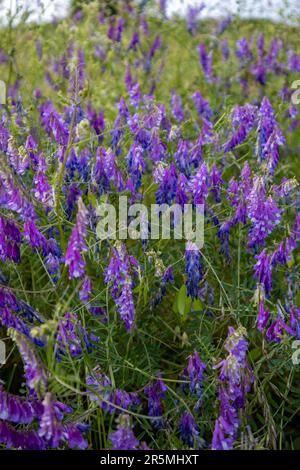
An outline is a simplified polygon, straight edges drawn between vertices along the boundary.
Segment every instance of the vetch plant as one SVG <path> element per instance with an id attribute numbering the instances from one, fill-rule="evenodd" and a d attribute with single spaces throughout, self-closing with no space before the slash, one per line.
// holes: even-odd
<path id="1" fill-rule="evenodd" d="M 300 55 L 293 23 L 245 20 L 235 16 L 205 21 L 200 7 L 189 8 L 186 20 L 168 16 L 167 2 L 160 2 L 160 10 L 145 5 L 143 11 L 132 2 L 118 2 L 114 16 L 93 1 L 61 21 L 43 24 L 23 23 L 1 27 L 0 74 L 6 86 L 6 102 L 0 105 L 0 374 L 0 446 L 4 449 L 40 450 L 63 449 L 163 450 L 168 449 L 298 449 L 299 372 L 296 344 L 300 338 L 299 253 L 300 236 L 298 143 L 300 122 L 295 99 L 295 81 L 300 70 Z"/>

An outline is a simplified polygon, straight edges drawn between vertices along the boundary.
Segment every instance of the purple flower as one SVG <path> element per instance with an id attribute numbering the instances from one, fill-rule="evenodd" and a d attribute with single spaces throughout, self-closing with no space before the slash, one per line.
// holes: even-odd
<path id="1" fill-rule="evenodd" d="M 89 300 L 91 292 L 92 292 L 92 286 L 90 278 L 86 276 L 83 282 L 82 287 L 79 293 L 79 297 L 81 301 L 86 302 Z"/>
<path id="2" fill-rule="evenodd" d="M 177 184 L 177 178 L 176 167 L 172 162 L 169 167 L 162 166 L 164 164 L 159 163 L 154 173 L 154 181 L 160 185 L 156 193 L 156 200 L 158 204 L 171 204 L 176 194 Z"/>
<path id="3" fill-rule="evenodd" d="M 209 178 L 210 182 L 209 185 L 214 196 L 216 203 L 220 203 L 221 201 L 221 197 L 220 193 L 221 191 L 221 187 L 224 183 L 223 178 L 222 180 L 221 174 L 219 170 L 215 164 L 214 164 Z"/>
<path id="4" fill-rule="evenodd" d="M 128 170 L 134 185 L 136 192 L 140 188 L 142 175 L 145 170 L 144 151 L 142 147 L 134 142 L 132 145 L 126 158 L 128 167 Z"/>
<path id="5" fill-rule="evenodd" d="M 0 384 L 0 419 L 11 422 L 21 424 L 30 424 L 34 419 L 39 417 L 41 410 L 41 404 L 35 400 L 30 401 L 24 398 L 18 397 L 20 396 L 10 394 L 5 391 L 1 383 Z"/>
<path id="6" fill-rule="evenodd" d="M 288 333 L 289 333 L 293 336 L 297 337 L 299 340 L 300 336 L 300 309 L 294 306 L 292 306 L 290 314 L 290 328 L 287 329 Z"/>
<path id="7" fill-rule="evenodd" d="M 230 139 L 224 144 L 224 151 L 227 152 L 244 142 L 247 136 L 253 128 L 256 122 L 257 113 L 257 109 L 254 105 L 247 104 L 243 106 L 236 106 L 231 114 L 231 119 L 233 127 L 237 129 Z"/>
<path id="8" fill-rule="evenodd" d="M 180 123 L 182 123 L 183 122 L 185 117 L 184 112 L 182 105 L 182 101 L 180 96 L 175 93 L 175 91 L 172 91 L 171 99 L 171 103 L 172 113 L 175 119 Z"/>
<path id="9" fill-rule="evenodd" d="M 28 155 L 26 151 L 23 147 L 19 148 L 18 148 L 15 140 L 14 137 L 9 137 L 8 142 L 7 151 L 6 151 L 10 164 L 17 173 L 21 175 L 24 175 L 28 169 L 29 165 L 29 160 Z"/>
<path id="10" fill-rule="evenodd" d="M 186 17 L 187 29 L 193 36 L 197 34 L 199 21 L 198 17 L 201 12 L 205 7 L 205 3 L 203 3 L 197 6 L 188 6 L 187 11 Z"/>
<path id="11" fill-rule="evenodd" d="M 281 212 L 277 205 L 273 199 L 272 196 L 266 197 L 266 191 L 264 182 L 261 177 L 256 177 L 254 180 L 252 189 L 248 197 L 247 213 L 252 225 L 249 232 L 249 241 L 248 245 L 250 248 L 254 247 L 258 247 L 265 244 L 265 240 L 279 223 L 281 219 Z"/>
<path id="12" fill-rule="evenodd" d="M 15 311 L 19 310 L 20 306 L 15 296 L 9 289 L 3 288 L 1 286 L 0 291 L 0 307 L 7 307 Z"/>
<path id="13" fill-rule="evenodd" d="M 191 160 L 197 168 L 202 161 L 204 159 L 202 158 L 203 154 L 203 146 L 208 143 L 212 143 L 213 141 L 213 135 L 212 131 L 213 127 L 212 123 L 206 119 L 202 118 L 202 128 L 198 138 L 195 145 L 192 147 L 191 152 Z"/>
<path id="14" fill-rule="evenodd" d="M 300 212 L 298 212 L 296 216 L 292 232 L 293 232 L 293 236 L 295 239 L 295 241 L 299 242 L 300 240 Z"/>
<path id="15" fill-rule="evenodd" d="M 130 65 L 128 64 L 127 63 L 125 71 L 124 80 L 127 90 L 129 91 L 132 86 L 133 82 L 133 79 L 131 73 Z"/>
<path id="16" fill-rule="evenodd" d="M 279 185 L 274 185 L 273 187 L 273 191 L 278 197 L 283 198 L 288 198 L 294 190 L 297 184 L 295 179 L 288 179 L 284 177 L 281 181 Z"/>
<path id="17" fill-rule="evenodd" d="M 105 282 L 111 284 L 111 290 L 112 296 L 116 303 L 121 319 L 124 321 L 127 332 L 130 332 L 134 328 L 135 312 L 132 289 L 133 289 L 133 283 L 131 275 L 132 270 L 137 268 L 137 264 L 136 260 L 128 255 L 124 244 L 119 243 L 112 249 L 111 256 L 108 267 L 105 272 Z"/>
<path id="18" fill-rule="evenodd" d="M 230 55 L 230 51 L 228 41 L 227 39 L 224 39 L 221 44 L 221 49 L 223 58 L 226 62 L 229 59 Z"/>
<path id="19" fill-rule="evenodd" d="M 162 400 L 165 396 L 167 388 L 162 379 L 159 376 L 154 382 L 145 387 L 144 391 L 148 399 L 148 413 L 150 417 L 156 417 L 152 422 L 155 427 L 159 428 L 163 427 L 164 423 L 163 414 L 163 407 Z"/>
<path id="20" fill-rule="evenodd" d="M 83 450 L 87 448 L 88 447 L 88 443 L 87 442 L 83 437 L 82 433 L 86 431 L 87 430 L 89 426 L 88 425 L 76 424 L 68 424 L 64 426 L 64 437 L 67 443 L 69 448 L 74 449 L 72 448 L 77 448 Z"/>
<path id="21" fill-rule="evenodd" d="M 187 291 L 187 295 L 194 299 L 199 297 L 199 284 L 203 276 L 203 268 L 201 262 L 201 256 L 198 248 L 195 244 L 190 241 L 188 241 L 185 254 L 185 271 L 187 275 L 186 284 Z"/>
<path id="22" fill-rule="evenodd" d="M 8 129 L 0 124 L 0 149 L 5 152 L 8 149 L 9 133 Z"/>
<path id="23" fill-rule="evenodd" d="M 87 105 L 87 117 L 90 123 L 98 137 L 98 140 L 100 143 L 103 137 L 102 135 L 105 129 L 104 111 L 101 111 L 97 114 L 96 110 L 94 110 L 90 102 Z"/>
<path id="24" fill-rule="evenodd" d="M 259 61 L 251 67 L 251 71 L 253 74 L 257 82 L 261 84 L 261 85 L 265 85 L 266 83 L 266 69 L 263 61 L 261 60 Z"/>
<path id="25" fill-rule="evenodd" d="M 207 53 L 205 45 L 201 42 L 198 47 L 199 57 L 201 66 L 204 73 L 204 75 L 208 83 L 212 83 L 213 81 L 212 60 L 213 59 L 212 55 L 212 51 L 208 53 Z"/>
<path id="26" fill-rule="evenodd" d="M 268 54 L 266 58 L 266 62 L 269 68 L 271 69 L 275 69 L 279 52 L 283 45 L 282 46 L 282 41 L 276 38 L 275 38 L 271 41 Z"/>
<path id="27" fill-rule="evenodd" d="M 104 148 L 101 148 L 100 151 L 102 155 L 103 161 L 103 171 L 106 178 L 110 185 L 113 182 L 117 190 L 117 191 L 121 191 L 124 187 L 124 183 L 123 180 L 122 175 L 118 167 L 116 162 L 116 158 L 112 151 L 110 149 L 106 151 Z"/>
<path id="28" fill-rule="evenodd" d="M 148 60 L 150 60 L 150 62 L 153 58 L 158 49 L 160 48 L 162 44 L 161 38 L 158 34 L 158 36 L 156 36 L 153 42 L 149 51 L 149 55 Z"/>
<path id="29" fill-rule="evenodd" d="M 140 104 L 142 98 L 140 90 L 140 87 L 138 83 L 133 83 L 128 90 L 130 99 L 130 103 L 133 107 L 138 108 L 139 108 Z"/>
<path id="30" fill-rule="evenodd" d="M 300 55 L 297 55 L 294 51 L 290 50 L 288 52 L 288 68 L 290 71 L 299 73 L 300 71 Z"/>
<path id="31" fill-rule="evenodd" d="M 7 219 L 1 216 L 0 217 L 0 257 L 3 262 L 7 260 L 17 263 L 20 261 L 20 248 L 22 237 L 20 231 L 16 222 L 12 219 Z"/>
<path id="32" fill-rule="evenodd" d="M 97 366 L 93 371 L 92 375 L 87 377 L 86 382 L 88 386 L 87 393 L 92 401 L 98 401 L 102 409 L 111 413 L 120 411 L 119 407 L 124 410 L 128 410 L 133 407 L 138 406 L 140 403 L 137 393 L 127 391 L 119 389 L 113 389 L 110 380 L 105 373 L 100 373 Z"/>
<path id="33" fill-rule="evenodd" d="M 263 58 L 265 53 L 265 38 L 263 33 L 260 33 L 257 39 L 256 43 L 257 47 L 257 51 L 259 58 Z"/>
<path id="34" fill-rule="evenodd" d="M 8 62 L 9 58 L 7 54 L 6 54 L 2 48 L 0 48 L 0 64 L 4 64 Z"/>
<path id="35" fill-rule="evenodd" d="M 31 218 L 35 218 L 35 212 L 34 208 L 32 204 L 25 196 L 21 189 L 16 185 L 12 176 L 4 172 L 0 168 L 0 203 L 2 207 L 14 211 L 18 213 L 22 219 Z"/>
<path id="36" fill-rule="evenodd" d="M 206 366 L 201 360 L 198 352 L 196 351 L 189 356 L 188 365 L 180 375 L 180 379 L 184 382 L 183 383 L 181 387 L 183 391 L 187 392 L 188 390 L 197 397 L 197 402 L 194 410 L 198 413 L 200 410 L 202 403 L 202 398 L 203 384 L 205 377 L 204 373 Z M 188 386 L 185 382 L 188 381 Z"/>
<path id="37" fill-rule="evenodd" d="M 83 277 L 85 273 L 85 262 L 82 257 L 81 252 L 83 251 L 87 251 L 88 248 L 86 244 L 85 239 L 87 235 L 87 230 L 88 220 L 87 218 L 88 214 L 87 210 L 84 205 L 81 198 L 79 198 L 78 203 L 78 211 L 75 226 L 73 227 L 71 235 L 69 240 L 66 254 L 65 263 L 69 268 L 69 273 L 71 278 Z"/>
<path id="38" fill-rule="evenodd" d="M 164 272 L 161 281 L 158 293 L 155 295 L 152 301 L 151 306 L 152 308 L 156 306 L 161 303 L 167 291 L 167 284 L 170 283 L 174 283 L 173 269 L 169 266 Z"/>
<path id="39" fill-rule="evenodd" d="M 41 251 L 43 255 L 49 254 L 48 253 L 48 244 L 47 240 L 37 227 L 34 221 L 30 220 L 29 220 L 24 223 L 24 236 L 31 246 L 33 248 Z"/>
<path id="40" fill-rule="evenodd" d="M 69 133 L 67 124 L 64 120 L 55 109 L 51 101 L 49 101 L 44 103 L 40 106 L 41 122 L 49 136 L 53 135 L 56 142 L 61 145 L 66 146 L 68 141 Z"/>
<path id="41" fill-rule="evenodd" d="M 279 157 L 279 147 L 285 145 L 285 139 L 276 121 L 273 109 L 268 99 L 264 97 L 261 103 L 258 116 L 258 137 L 259 155 L 260 159 L 267 159 L 270 174 L 273 174 L 276 167 L 278 163 Z"/>
<path id="42" fill-rule="evenodd" d="M 32 344 L 28 342 L 24 335 L 14 330 L 10 330 L 10 335 L 17 345 L 23 360 L 26 380 L 29 389 L 38 394 L 47 388 L 47 378 L 46 373 L 39 359 L 33 350 Z"/>
<path id="43" fill-rule="evenodd" d="M 11 309 L 6 306 L 1 305 L 0 312 L 0 320 L 1 324 L 7 328 L 12 328 L 17 331 L 23 334 L 29 338 L 32 342 L 32 339 L 30 335 L 29 328 L 19 316 L 12 312 Z"/>
<path id="44" fill-rule="evenodd" d="M 66 199 L 66 212 L 68 216 L 68 219 L 70 219 L 77 204 L 79 196 L 81 196 L 82 193 L 77 183 L 72 183 L 68 186 L 67 190 Z"/>
<path id="45" fill-rule="evenodd" d="M 265 308 L 264 303 L 263 301 L 260 301 L 259 306 L 259 314 L 257 320 L 257 329 L 260 331 L 262 331 L 265 327 L 268 321 L 270 315 L 268 309 Z"/>
<path id="46" fill-rule="evenodd" d="M 217 233 L 217 235 L 220 241 L 221 245 L 221 250 L 220 248 L 221 253 L 225 255 L 226 260 L 231 263 L 231 258 L 229 244 L 229 240 L 230 230 L 233 224 L 232 219 L 221 224 Z"/>
<path id="47" fill-rule="evenodd" d="M 295 239 L 293 235 L 292 236 L 285 239 L 284 239 L 274 251 L 271 259 L 273 267 L 274 266 L 278 264 L 286 265 L 292 258 L 292 253 L 296 248 L 298 244 Z"/>
<path id="48" fill-rule="evenodd" d="M 266 295 L 270 294 L 272 287 L 272 268 L 271 257 L 267 253 L 265 248 L 260 254 L 255 257 L 258 260 L 254 266 L 255 274 L 254 272 L 254 277 L 259 283 L 263 285 Z"/>
<path id="49" fill-rule="evenodd" d="M 39 436 L 43 438 L 47 442 L 50 447 L 55 448 L 59 446 L 60 442 L 63 437 L 63 427 L 61 422 L 63 415 L 58 404 L 53 399 L 51 393 L 47 392 L 43 401 L 43 413 L 41 417 L 39 430 L 38 431 Z M 71 410 L 66 410 L 69 412 Z"/>
<path id="50" fill-rule="evenodd" d="M 251 170 L 247 161 L 242 170 L 239 183 L 233 178 L 230 180 L 229 185 L 227 190 L 228 198 L 232 205 L 235 209 L 235 214 L 233 218 L 227 222 L 229 230 L 234 224 L 239 223 L 246 224 L 247 214 L 247 204 L 249 196 L 251 189 L 252 180 L 251 175 Z"/>
<path id="51" fill-rule="evenodd" d="M 82 355 L 84 350 L 83 342 L 88 352 L 92 350 L 91 343 L 92 340 L 96 341 L 99 339 L 92 335 L 88 334 L 87 330 L 85 329 L 75 313 L 71 313 L 67 312 L 62 319 L 58 322 L 56 339 L 58 346 L 58 358 L 67 351 L 72 357 L 76 357 Z"/>
<path id="52" fill-rule="evenodd" d="M 266 338 L 269 342 L 273 342 L 280 343 L 282 339 L 284 330 L 284 326 L 282 322 L 281 318 L 277 318 L 269 327 L 267 330 L 266 334 Z"/>
<path id="53" fill-rule="evenodd" d="M 84 51 L 82 48 L 78 48 L 77 55 L 77 66 L 78 82 L 78 86 L 81 91 L 84 87 L 85 81 L 85 70 L 86 66 L 85 61 L 85 56 Z"/>
<path id="54" fill-rule="evenodd" d="M 215 35 L 222 35 L 229 26 L 230 25 L 232 21 L 232 17 L 230 16 L 224 18 L 219 21 L 216 31 Z"/>
<path id="55" fill-rule="evenodd" d="M 131 38 L 128 48 L 130 50 L 134 50 L 135 52 L 140 41 L 139 37 L 139 33 L 136 31 L 134 31 Z"/>
<path id="56" fill-rule="evenodd" d="M 154 162 L 156 162 L 165 160 L 166 156 L 166 147 L 165 143 L 161 140 L 157 132 L 153 131 L 151 137 L 151 142 L 150 142 L 148 150 L 149 154 L 149 158 Z"/>
<path id="57" fill-rule="evenodd" d="M 93 179 L 95 187 L 95 191 L 98 192 L 100 188 L 100 193 L 105 192 L 103 191 L 108 191 L 110 187 L 109 176 L 108 178 L 104 169 L 104 154 L 102 148 L 98 147 L 96 153 L 96 160 L 95 165 L 93 169 Z M 75 197 L 77 197 L 76 195 L 75 193 Z"/>
<path id="58" fill-rule="evenodd" d="M 32 323 L 35 319 L 42 323 L 42 321 L 36 311 L 22 300 L 18 301 L 9 289 L 0 288 L 0 320 L 1 324 L 7 328 L 12 328 L 17 331 L 25 335 L 31 341 L 40 346 L 42 344 L 40 340 L 32 338 L 28 327 L 26 323 L 21 319 L 19 314 L 21 313 L 28 321 Z M 6 280 L 1 277 L 1 282 L 6 282 Z"/>
<path id="59" fill-rule="evenodd" d="M 247 62 L 252 60 L 253 58 L 252 52 L 250 50 L 248 42 L 246 38 L 241 38 L 243 39 L 238 40 L 236 44 L 236 55 L 239 59 L 244 66 Z"/>
<path id="60" fill-rule="evenodd" d="M 215 422 L 215 424 L 212 442 L 212 450 L 229 450 L 233 448 L 233 445 L 236 438 L 236 434 L 239 427 L 239 422 L 237 414 L 237 411 L 234 406 L 231 405 L 229 399 L 225 393 L 220 393 L 220 397 L 222 414 L 219 417 Z"/>
<path id="61" fill-rule="evenodd" d="M 132 288 L 133 288 L 131 276 L 127 275 L 124 280 L 122 287 L 121 293 L 116 302 L 121 319 L 124 321 L 127 332 L 131 331 L 134 327 L 135 312 L 135 308 L 133 300 Z"/>
<path id="62" fill-rule="evenodd" d="M 206 368 L 205 364 L 201 360 L 198 352 L 196 350 L 191 356 L 190 354 L 188 365 L 184 373 L 189 377 L 190 383 L 190 391 L 196 394 L 200 398 L 202 394 L 203 383 L 204 379 L 204 371 Z"/>
<path id="63" fill-rule="evenodd" d="M 93 370 L 92 375 L 87 376 L 86 381 L 87 389 L 87 393 L 91 401 L 99 401 L 100 405 L 103 410 L 111 412 L 115 409 L 110 402 L 111 394 L 111 386 L 112 388 L 111 382 L 107 375 L 99 371 L 99 367 L 95 367 Z"/>
<path id="64" fill-rule="evenodd" d="M 33 182 L 33 190 L 34 196 L 46 206 L 50 208 L 53 204 L 52 195 L 52 188 L 49 182 L 46 174 L 47 168 L 46 162 L 44 158 L 40 157 L 39 159 L 37 171 L 36 171 Z"/>
<path id="65" fill-rule="evenodd" d="M 180 421 L 180 431 L 181 439 L 191 448 L 198 449 L 199 447 L 199 428 L 192 414 L 187 411 L 183 413 L 183 414 Z"/>
<path id="66" fill-rule="evenodd" d="M 208 120 L 211 118 L 213 113 L 208 101 L 203 98 L 199 91 L 197 91 L 193 94 L 192 98 L 194 102 L 197 111 L 199 115 L 199 116 L 203 117 Z"/>
<path id="67" fill-rule="evenodd" d="M 45 450 L 46 446 L 44 440 L 38 436 L 38 433 L 34 430 L 17 430 L 12 427 L 5 422 L 0 420 L 0 442 L 5 445 L 7 449 L 15 448 L 13 449 L 36 450 Z"/>
<path id="68" fill-rule="evenodd" d="M 195 176 L 192 177 L 189 183 L 189 189 L 193 196 L 193 201 L 195 205 L 199 204 L 204 204 L 208 195 L 208 170 L 206 164 L 203 162 L 200 167 Z"/>
<path id="69" fill-rule="evenodd" d="M 112 40 L 114 40 L 115 36 L 115 17 L 113 16 L 112 15 L 109 21 L 109 24 L 107 32 L 107 37 Z"/>
<path id="70" fill-rule="evenodd" d="M 125 26 L 125 21 L 123 17 L 120 17 L 117 22 L 115 32 L 115 38 L 114 38 L 116 42 L 121 42 L 122 36 Z"/>
<path id="71" fill-rule="evenodd" d="M 174 154 L 174 158 L 178 169 L 187 176 L 190 174 L 190 159 L 189 152 L 190 142 L 186 140 L 180 139 L 175 153 Z"/>
<path id="72" fill-rule="evenodd" d="M 236 439 L 240 422 L 238 415 L 239 410 L 243 410 L 245 403 L 245 396 L 250 390 L 250 386 L 252 379 L 252 372 L 248 363 L 246 355 L 247 355 L 248 343 L 245 338 L 246 334 L 245 328 L 241 327 L 237 330 L 229 326 L 229 331 L 227 339 L 225 343 L 225 348 L 229 353 L 227 357 L 214 367 L 220 369 L 220 373 L 219 378 L 221 383 L 219 388 L 220 410 L 220 417 L 216 420 L 212 443 L 212 449 L 217 450 L 231 450 Z"/>
<path id="73" fill-rule="evenodd" d="M 59 280 L 60 276 L 60 268 L 61 258 L 52 254 L 53 253 L 49 253 L 45 259 L 45 264 L 50 275 L 53 281 L 53 282 L 57 282 Z"/>
<path id="74" fill-rule="evenodd" d="M 189 198 L 187 194 L 188 188 L 188 180 L 185 175 L 181 174 L 179 176 L 176 192 L 176 203 L 181 205 L 183 207 L 188 202 Z"/>
<path id="75" fill-rule="evenodd" d="M 164 17 L 166 14 L 166 12 L 167 0 L 160 0 L 159 3 L 160 12 L 161 12 Z"/>
<path id="76" fill-rule="evenodd" d="M 140 21 L 140 25 L 142 29 L 145 36 L 149 36 L 150 32 L 149 31 L 149 27 L 148 23 L 145 18 L 144 15 L 141 15 Z"/>

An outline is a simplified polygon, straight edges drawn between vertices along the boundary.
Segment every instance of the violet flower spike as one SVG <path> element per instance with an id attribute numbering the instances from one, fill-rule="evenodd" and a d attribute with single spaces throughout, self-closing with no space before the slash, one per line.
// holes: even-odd
<path id="1" fill-rule="evenodd" d="M 108 436 L 112 443 L 112 450 L 137 450 L 140 442 L 136 438 L 131 428 L 130 419 L 128 415 L 121 415 L 119 419 L 119 423 L 117 427 L 117 431 L 112 433 Z"/>
<path id="2" fill-rule="evenodd" d="M 245 328 L 241 327 L 237 330 L 229 326 L 229 331 L 227 339 L 225 343 L 225 349 L 229 352 L 228 356 L 214 367 L 220 368 L 220 373 L 219 378 L 221 383 L 219 387 L 220 409 L 220 417 L 216 419 L 212 443 L 212 449 L 217 450 L 227 450 L 232 449 L 234 443 L 237 438 L 238 430 L 240 425 L 239 414 L 244 408 L 246 395 L 250 390 L 251 383 L 253 379 L 253 374 L 248 363 L 246 355 L 247 355 L 248 343 L 245 338 L 246 334 Z"/>

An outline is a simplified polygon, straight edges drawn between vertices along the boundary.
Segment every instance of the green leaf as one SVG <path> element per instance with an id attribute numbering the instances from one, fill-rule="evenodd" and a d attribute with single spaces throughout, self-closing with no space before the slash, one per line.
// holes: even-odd
<path id="1" fill-rule="evenodd" d="M 96 208 L 97 204 L 97 198 L 95 194 L 91 192 L 88 193 L 88 198 L 89 202 L 93 208 Z"/>
<path id="2" fill-rule="evenodd" d="M 249 354 L 252 360 L 253 361 L 257 360 L 260 356 L 261 358 L 261 349 L 259 348 L 256 348 L 252 349 L 249 353 Z"/>

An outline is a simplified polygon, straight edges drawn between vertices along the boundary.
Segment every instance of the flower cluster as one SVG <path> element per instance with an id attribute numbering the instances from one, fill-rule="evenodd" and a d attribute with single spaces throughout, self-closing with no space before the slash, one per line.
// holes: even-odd
<path id="1" fill-rule="evenodd" d="M 132 271 L 138 268 L 137 262 L 135 258 L 127 255 L 125 247 L 123 244 L 118 244 L 112 251 L 110 261 L 105 276 L 106 282 L 111 284 L 111 292 L 117 306 L 121 319 L 124 321 L 127 331 L 131 331 L 134 328 L 135 312 L 132 289 L 133 289 Z"/>
<path id="2" fill-rule="evenodd" d="M 225 343 L 225 349 L 229 352 L 228 356 L 219 363 L 216 367 L 220 369 L 220 373 L 219 378 L 221 383 L 219 388 L 220 410 L 220 417 L 216 419 L 212 443 L 212 448 L 218 450 L 227 450 L 232 448 L 237 436 L 240 420 L 237 412 L 245 407 L 245 396 L 250 390 L 250 386 L 252 378 L 252 372 L 248 364 L 246 354 L 247 356 L 248 343 L 245 338 L 246 334 L 246 330 L 241 326 L 237 331 L 230 327 L 227 339 Z"/>

